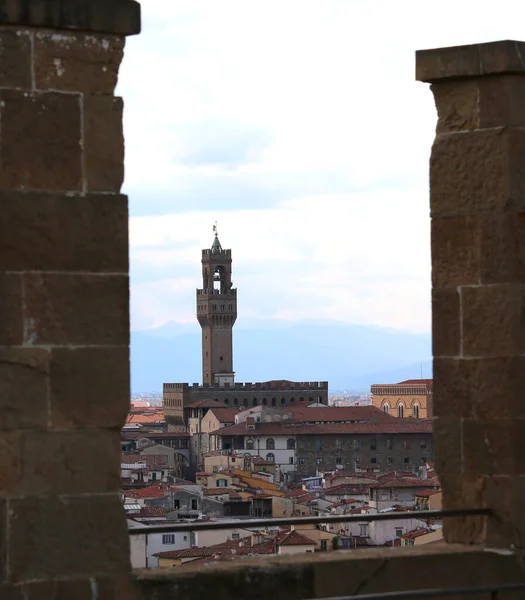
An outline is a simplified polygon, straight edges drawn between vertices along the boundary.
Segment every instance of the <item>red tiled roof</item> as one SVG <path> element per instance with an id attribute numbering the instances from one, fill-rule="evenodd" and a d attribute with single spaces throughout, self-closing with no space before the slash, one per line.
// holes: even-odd
<path id="1" fill-rule="evenodd" d="M 156 412 L 148 414 L 133 412 L 128 414 L 126 421 L 126 425 L 135 424 L 144 424 L 163 423 L 165 422 L 164 415 L 163 411 L 156 411 Z"/>
<path id="2" fill-rule="evenodd" d="M 212 433 L 217 436 L 238 435 L 276 435 L 290 436 L 297 435 L 346 434 L 393 434 L 400 433 L 411 434 L 432 433 L 432 423 L 428 420 L 402 419 L 393 418 L 383 421 L 359 423 L 334 423 L 306 424 L 292 420 L 282 422 L 256 423 L 256 430 L 246 431 L 246 424 L 242 423 L 216 430 Z"/>
<path id="3" fill-rule="evenodd" d="M 316 407 L 308 408 L 308 406 L 298 405 L 289 405 L 283 408 L 293 414 L 293 421 L 306 422 L 335 422 L 376 420 L 385 421 L 395 420 L 397 418 L 385 413 L 381 409 L 374 406 L 357 406 L 335 407 L 328 406 L 324 407 Z"/>
<path id="4" fill-rule="evenodd" d="M 441 492 L 440 488 L 439 490 L 424 490 L 420 491 L 415 494 L 416 497 L 428 497 L 441 493 Z"/>
<path id="5" fill-rule="evenodd" d="M 413 477 L 396 477 L 391 479 L 380 481 L 370 485 L 370 488 L 378 489 L 389 488 L 427 488 L 431 487 L 435 488 L 439 488 L 439 482 L 436 478 L 432 479 L 423 479 L 411 476 Z"/>
<path id="6" fill-rule="evenodd" d="M 322 493 L 326 496 L 338 495 L 364 494 L 368 493 L 368 491 L 372 484 L 366 483 L 359 484 L 342 484 L 328 488 L 323 489 Z"/>
<path id="7" fill-rule="evenodd" d="M 434 379 L 407 379 L 409 380 L 402 381 L 396 384 L 399 385 L 427 385 L 432 384 L 433 380 Z"/>
<path id="8" fill-rule="evenodd" d="M 173 485 L 162 483 L 143 488 L 134 490 L 128 490 L 124 492 L 125 496 L 137 499 L 144 498 L 163 497 L 169 492 L 179 491 L 179 489 Z"/>
<path id="9" fill-rule="evenodd" d="M 414 539 L 421 536 L 434 531 L 435 530 L 424 528 L 419 529 L 413 530 L 404 534 L 400 536 L 403 539 Z"/>
<path id="10" fill-rule="evenodd" d="M 197 472 L 196 475 L 198 477 L 206 477 L 214 475 L 212 474 L 214 473 L 202 472 Z"/>
<path id="11" fill-rule="evenodd" d="M 235 423 L 235 415 L 239 414 L 239 410 L 232 408 L 222 408 L 219 410 L 212 409 L 211 411 L 220 423 Z"/>
<path id="12" fill-rule="evenodd" d="M 288 533 L 280 534 L 277 538 L 276 542 L 278 546 L 303 545 L 316 545 L 316 543 L 311 539 L 299 533 L 295 530 L 293 530 Z"/>

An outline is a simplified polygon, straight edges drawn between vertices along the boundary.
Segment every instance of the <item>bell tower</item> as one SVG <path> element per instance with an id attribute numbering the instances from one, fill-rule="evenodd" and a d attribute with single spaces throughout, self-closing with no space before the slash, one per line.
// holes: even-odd
<path id="1" fill-rule="evenodd" d="M 202 289 L 197 289 L 197 317 L 202 329 L 202 351 L 203 383 L 213 386 L 222 386 L 226 383 L 233 385 L 234 380 L 233 361 L 233 326 L 237 317 L 237 290 L 233 288 L 231 279 L 232 267 L 231 250 L 223 250 L 218 238 L 217 228 L 215 224 L 214 229 L 215 236 L 211 248 L 202 250 Z"/>

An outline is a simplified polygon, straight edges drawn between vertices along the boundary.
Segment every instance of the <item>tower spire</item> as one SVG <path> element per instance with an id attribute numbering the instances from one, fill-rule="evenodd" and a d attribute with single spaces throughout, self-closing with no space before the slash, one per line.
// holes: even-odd
<path id="1" fill-rule="evenodd" d="M 217 222 L 216 220 L 213 226 L 214 238 L 213 243 L 211 249 L 212 254 L 214 254 L 222 252 L 222 247 L 219 241 L 218 236 L 217 226 Z"/>

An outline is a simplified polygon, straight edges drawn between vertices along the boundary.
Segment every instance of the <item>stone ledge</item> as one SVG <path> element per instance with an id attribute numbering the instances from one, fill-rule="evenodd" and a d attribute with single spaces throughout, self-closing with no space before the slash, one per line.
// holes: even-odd
<path id="1" fill-rule="evenodd" d="M 452 79 L 457 79 L 514 73 L 525 74 L 525 42 L 507 40 L 495 42 L 416 51 L 416 80 L 431 83 Z"/>
<path id="2" fill-rule="evenodd" d="M 141 32 L 141 21 L 140 4 L 135 0 L 0 0 L 0 25 L 13 25 L 56 29 L 77 30 L 122 35 L 133 35 Z"/>
<path id="3" fill-rule="evenodd" d="M 525 582 L 525 576 L 514 553 L 491 550 L 478 546 L 449 545 L 443 544 L 406 548 L 391 548 L 277 557 L 273 556 L 241 559 L 231 563 L 203 564 L 189 565 L 183 568 L 140 570 L 134 572 L 135 581 L 145 600 L 200 600 L 211 595 L 216 600 L 238 600 L 254 597 L 275 600 L 300 600 L 359 594 L 489 584 Z"/>

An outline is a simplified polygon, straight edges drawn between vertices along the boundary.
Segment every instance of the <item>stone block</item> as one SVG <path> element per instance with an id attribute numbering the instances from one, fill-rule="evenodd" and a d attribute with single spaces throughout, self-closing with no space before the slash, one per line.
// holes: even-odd
<path id="1" fill-rule="evenodd" d="M 8 547 L 7 520 L 7 509 L 5 500 L 0 500 L 0 584 L 6 581 L 6 571 Z"/>
<path id="2" fill-rule="evenodd" d="M 525 418 L 525 405 L 522 401 L 522 391 L 525 387 L 525 357 L 495 357 L 479 359 L 456 359 L 434 358 L 434 375 L 433 392 L 434 414 L 439 417 L 469 418 L 481 421 L 489 421 L 502 418 Z"/>
<path id="3" fill-rule="evenodd" d="M 0 272 L 0 345 L 17 345 L 22 344 L 23 336 L 22 284 L 20 275 L 7 275 Z"/>
<path id="4" fill-rule="evenodd" d="M 65 348 L 53 349 L 51 355 L 51 424 L 54 429 L 67 429 L 87 427 L 120 428 L 124 425 L 129 408 L 130 392 L 129 348 L 126 346 L 118 348 L 91 348 L 73 349 Z"/>
<path id="5" fill-rule="evenodd" d="M 55 0 L 52 6 L 45 0 L 0 0 L 0 7 L 3 24 L 62 30 L 81 30 L 79 31 L 110 33 L 122 35 L 132 35 L 140 33 L 141 27 L 140 3 L 135 0 L 113 0 L 109 3 L 105 0 Z"/>
<path id="6" fill-rule="evenodd" d="M 438 135 L 435 140 L 430 161 L 430 195 L 431 213 L 433 217 L 443 216 L 476 215 L 482 212 L 525 212 L 525 130 L 497 128 Z"/>
<path id="7" fill-rule="evenodd" d="M 0 95 L 0 111 L 2 123 L 2 134 L 0 146 L 0 187 L 24 190 L 65 190 L 78 191 L 82 190 L 80 108 L 80 96 L 72 94 L 46 93 L 32 93 L 8 90 L 1 90 Z"/>
<path id="8" fill-rule="evenodd" d="M 437 134 L 442 133 L 478 129 L 480 125 L 479 88 L 476 80 L 461 80 L 459 81 L 445 81 L 431 86 L 435 101 L 438 115 Z"/>
<path id="9" fill-rule="evenodd" d="M 457 356 L 460 352 L 461 331 L 460 318 L 460 295 L 457 289 L 432 289 L 432 344 L 434 357 L 449 356 Z"/>
<path id="10" fill-rule="evenodd" d="M 129 568 L 129 547 L 128 534 L 119 493 L 104 495 L 84 495 L 76 497 L 30 497 L 10 500 L 10 570 L 12 582 L 25 582 L 41 580 L 94 578 L 116 573 L 126 572 Z"/>
<path id="11" fill-rule="evenodd" d="M 106 94 L 112 94 L 117 84 L 119 67 L 122 61 L 125 38 L 120 36 L 79 32 L 63 32 L 59 34 L 51 31 L 39 31 L 35 33 L 34 62 L 35 84 L 37 90 L 58 90 Z"/>
<path id="12" fill-rule="evenodd" d="M 525 213 L 512 213 L 508 214 L 484 215 L 480 220 L 480 283 L 492 284 L 497 283 L 525 283 Z"/>
<path id="13" fill-rule="evenodd" d="M 522 58 L 525 54 L 525 42 L 509 40 L 495 42 L 422 50 L 416 52 L 416 77 L 417 81 L 431 82 L 462 79 L 492 75 L 525 73 L 525 63 Z"/>
<path id="14" fill-rule="evenodd" d="M 120 192 L 124 177 L 124 143 L 122 119 L 123 107 L 122 99 L 111 96 L 85 94 L 84 99 L 84 132 L 85 174 L 88 191 Z"/>
<path id="15" fill-rule="evenodd" d="M 32 88 L 31 65 L 31 33 L 27 31 L 5 27 L 0 27 L 0 87 L 30 90 Z"/>
<path id="16" fill-rule="evenodd" d="M 457 473 L 440 475 L 440 482 L 443 493 L 443 509 L 485 508 L 486 504 L 484 496 L 485 484 L 483 477 Z M 480 544 L 484 542 L 486 531 L 485 516 L 469 516 L 467 517 L 457 517 L 444 519 L 443 525 L 445 541 L 449 543 Z"/>
<path id="17" fill-rule="evenodd" d="M 126 196 L 116 195 L 110 198 L 106 195 L 89 194 L 85 196 L 69 196 L 53 194 L 0 191 L 0 212 L 3 216 L 0 222 L 0 269 L 22 271 L 28 270 L 102 272 L 128 272 L 128 205 Z"/>
<path id="18" fill-rule="evenodd" d="M 24 600 L 93 600 L 93 586 L 91 581 L 87 580 L 79 580 L 77 581 L 58 581 L 40 582 L 22 585 Z M 101 597 L 96 600 L 103 600 Z"/>
<path id="19" fill-rule="evenodd" d="M 480 422 L 473 419 L 467 419 L 463 421 L 463 461 L 464 471 L 476 475 L 525 475 L 525 419 L 505 419 L 501 418 L 493 421 Z"/>
<path id="20" fill-rule="evenodd" d="M 435 417 L 433 420 L 433 434 L 434 462 L 436 471 L 440 477 L 445 474 L 450 474 L 455 475 L 462 472 L 462 458 L 463 452 L 462 447 L 463 443 L 462 436 L 462 419 L 446 417 Z"/>
<path id="21" fill-rule="evenodd" d="M 35 345 L 129 345 L 129 285 L 127 276 L 113 275 L 36 275 L 24 275 L 26 290 L 26 303 L 25 320 L 30 326 L 30 333 L 25 342 Z"/>
<path id="22" fill-rule="evenodd" d="M 49 398 L 49 354 L 48 350 L 29 348 L 13 348 L 9 349 L 0 349 L 0 430 L 37 429 L 46 429 L 48 424 Z"/>
<path id="23" fill-rule="evenodd" d="M 525 74 L 510 74 L 479 78 L 478 83 L 479 95 L 480 127 L 487 128 L 504 126 L 515 127 L 525 127 L 525 112 L 524 108 L 525 102 Z"/>
<path id="24" fill-rule="evenodd" d="M 480 228 L 479 219 L 472 216 L 457 216 L 459 217 L 437 218 L 432 219 L 431 230 L 432 264 L 432 283 L 434 288 L 446 288 L 479 283 L 480 247 Z"/>
<path id="25" fill-rule="evenodd" d="M 118 431 L 108 430 L 89 430 L 45 432 L 29 431 L 20 433 L 21 470 L 20 490 L 23 495 L 37 492 L 42 496 L 56 494 L 74 494 L 105 493 L 120 490 L 120 436 Z"/>
<path id="26" fill-rule="evenodd" d="M 14 495 L 18 492 L 21 472 L 21 462 L 20 441 L 19 434 L 14 432 L 1 432 L 0 437 L 0 497 L 9 497 Z"/>
<path id="27" fill-rule="evenodd" d="M 461 291 L 462 299 L 462 325 L 463 355 L 467 357 L 510 357 L 525 352 L 525 287 L 521 285 L 491 285 L 467 287 L 463 287 Z"/>

